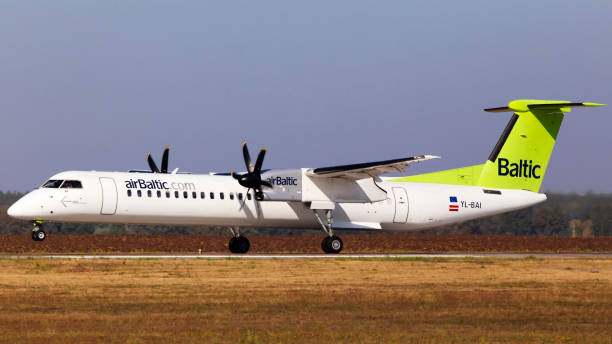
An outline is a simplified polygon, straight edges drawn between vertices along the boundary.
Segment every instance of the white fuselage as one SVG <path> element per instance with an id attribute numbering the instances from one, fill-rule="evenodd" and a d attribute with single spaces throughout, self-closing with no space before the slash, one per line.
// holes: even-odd
<path id="1" fill-rule="evenodd" d="M 62 222 L 186 225 L 196 225 L 269 228 L 273 227 L 315 229 L 320 229 L 309 203 L 297 201 L 256 201 L 252 196 L 247 198 L 245 189 L 230 176 L 210 175 L 71 171 L 57 174 L 50 179 L 57 180 L 76 180 L 81 182 L 82 188 L 57 188 L 41 187 L 27 194 L 9 209 L 9 215 L 20 219 Z M 488 216 L 531 206 L 546 200 L 546 195 L 523 190 L 487 189 L 482 187 L 420 183 L 381 181 L 377 185 L 387 193 L 387 198 L 381 201 L 362 203 L 336 203 L 333 213 L 333 228 L 341 229 L 390 230 L 405 231 L 428 228 Z"/>

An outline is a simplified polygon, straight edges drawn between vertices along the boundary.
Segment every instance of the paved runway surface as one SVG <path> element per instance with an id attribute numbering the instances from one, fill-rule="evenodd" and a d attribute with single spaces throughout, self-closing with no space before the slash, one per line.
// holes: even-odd
<path id="1" fill-rule="evenodd" d="M 612 253 L 500 253 L 459 253 L 457 254 L 340 254 L 336 255 L 322 254 L 256 254 L 236 255 L 210 254 L 195 255 L 167 254 L 133 255 L 77 255 L 62 254 L 50 255 L 0 255 L 0 259 L 106 259 L 249 259 L 253 260 L 262 259 L 356 259 L 379 258 L 511 258 L 526 258 L 531 257 L 543 259 L 574 258 L 587 258 L 608 259 L 612 258 Z"/>

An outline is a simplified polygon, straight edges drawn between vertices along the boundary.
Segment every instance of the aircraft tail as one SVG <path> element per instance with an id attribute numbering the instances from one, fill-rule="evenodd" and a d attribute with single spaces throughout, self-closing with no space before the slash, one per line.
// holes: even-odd
<path id="1" fill-rule="evenodd" d="M 567 101 L 533 100 L 516 100 L 509 103 L 507 107 L 484 109 L 488 112 L 514 112 L 514 113 L 486 162 L 480 165 L 473 166 L 395 179 L 395 181 L 407 181 L 481 186 L 493 188 L 514 189 L 520 189 L 538 192 L 540 188 L 565 113 L 570 112 L 573 107 L 601 106 L 606 104 L 588 103 L 578 103 Z"/>

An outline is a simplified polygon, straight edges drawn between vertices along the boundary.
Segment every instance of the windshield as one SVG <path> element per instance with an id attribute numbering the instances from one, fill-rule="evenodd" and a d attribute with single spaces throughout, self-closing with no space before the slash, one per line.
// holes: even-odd
<path id="1" fill-rule="evenodd" d="M 42 187 L 45 188 L 59 188 L 63 181 L 64 180 L 48 180 L 48 181 L 44 183 Z"/>
<path id="2" fill-rule="evenodd" d="M 76 180 L 67 180 L 62 184 L 61 188 L 82 188 L 82 185 L 80 181 Z"/>

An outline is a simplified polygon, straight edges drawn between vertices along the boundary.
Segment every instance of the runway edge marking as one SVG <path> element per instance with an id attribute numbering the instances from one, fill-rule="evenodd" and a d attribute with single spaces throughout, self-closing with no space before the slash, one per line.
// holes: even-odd
<path id="1" fill-rule="evenodd" d="M 219 259 L 236 259 L 249 260 L 282 259 L 286 260 L 295 259 L 337 259 L 400 258 L 500 258 L 514 259 L 527 258 L 533 257 L 539 259 L 570 258 L 600 258 L 607 259 L 612 258 L 612 253 L 506 253 L 480 253 L 478 254 L 344 254 L 336 255 L 314 254 L 297 254 L 237 255 L 98 255 L 88 254 L 74 255 L 68 254 L 46 255 L 0 255 L 0 259 L 111 259 L 202 259 L 206 260 Z"/>

